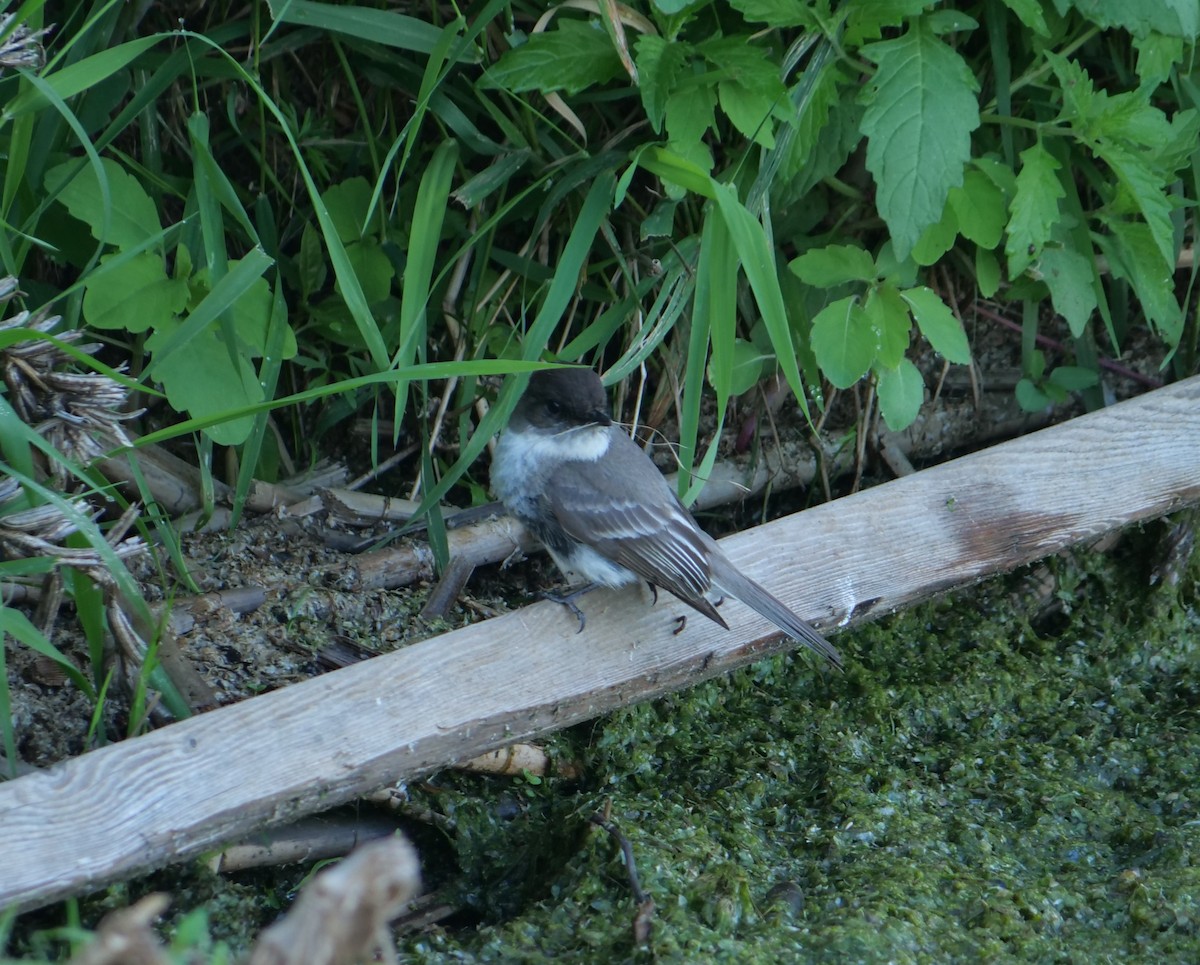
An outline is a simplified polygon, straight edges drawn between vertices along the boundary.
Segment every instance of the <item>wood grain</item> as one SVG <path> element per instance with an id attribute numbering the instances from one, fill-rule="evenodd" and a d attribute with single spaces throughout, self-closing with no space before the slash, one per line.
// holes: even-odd
<path id="1" fill-rule="evenodd" d="M 722 610 L 732 632 L 693 616 L 679 636 L 672 636 L 673 618 L 686 608 L 670 599 L 651 607 L 647 593 L 634 589 L 596 592 L 586 599 L 587 630 L 577 636 L 575 619 L 556 604 L 540 604 L 275 692 L 269 693 L 0 785 L 0 905 L 32 906 L 88 890 L 202 852 L 251 831 L 336 805 L 386 783 L 408 778 L 730 670 L 788 645 L 760 618 L 732 600 Z M 1109 530 L 1200 500 L 1200 377 L 730 538 L 722 544 L 731 557 L 803 615 L 827 629 L 890 611 L 949 588 L 1018 566 Z"/>

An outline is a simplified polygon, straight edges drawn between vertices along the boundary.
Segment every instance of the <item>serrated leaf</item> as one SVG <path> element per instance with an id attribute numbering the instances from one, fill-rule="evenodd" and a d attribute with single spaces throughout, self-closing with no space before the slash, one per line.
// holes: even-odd
<path id="1" fill-rule="evenodd" d="M 1097 305 L 1093 281 L 1093 265 L 1089 258 L 1073 249 L 1061 247 L 1050 247 L 1043 252 L 1039 264 L 1041 275 L 1050 291 L 1052 304 L 1056 312 L 1066 319 L 1073 335 L 1077 337 L 1081 335 Z"/>
<path id="2" fill-rule="evenodd" d="M 917 15 L 930 5 L 930 0 L 872 0 L 847 5 L 847 21 L 843 43 L 852 49 L 868 41 L 878 39 L 884 27 L 899 27 L 908 17 Z"/>
<path id="3" fill-rule="evenodd" d="M 168 278 L 160 255 L 144 251 L 112 271 L 101 270 L 90 276 L 85 288 L 82 307 L 84 318 L 93 327 L 109 330 L 121 330 L 138 333 L 161 324 L 184 310 L 188 300 L 188 285 L 185 278 Z M 111 255 L 101 259 L 101 267 L 119 256 Z"/>
<path id="4" fill-rule="evenodd" d="M 1154 0 L 1150 2 L 1131 2 L 1127 0 L 1076 0 L 1071 4 L 1091 22 L 1103 28 L 1120 27 L 1140 38 L 1152 31 L 1172 36 L 1178 36 L 1193 42 L 1200 33 L 1200 6 L 1192 0 Z"/>
<path id="5" fill-rule="evenodd" d="M 1174 235 L 1170 217 L 1171 205 L 1166 194 L 1165 185 L 1153 173 L 1143 158 L 1113 144 L 1096 145 L 1096 152 L 1110 167 L 1127 190 L 1145 219 L 1163 262 L 1163 266 L 1169 268 L 1174 266 Z"/>
<path id="6" fill-rule="evenodd" d="M 786 91 L 780 76 L 780 66 L 769 58 L 767 50 L 754 44 L 748 35 L 737 35 L 707 41 L 696 48 L 719 73 L 719 79 L 736 82 L 748 90 L 756 92 L 774 101 L 783 97 Z"/>
<path id="7" fill-rule="evenodd" d="M 480 83 L 483 88 L 502 88 L 514 93 L 563 91 L 570 96 L 592 86 L 609 82 L 624 73 L 620 58 L 604 30 L 589 23 L 571 20 L 561 20 L 556 29 L 532 35 L 525 44 L 508 51 L 485 74 Z"/>
<path id="8" fill-rule="evenodd" d="M 857 382 L 870 368 L 876 356 L 876 339 L 869 320 L 855 297 L 847 297 L 836 301 L 825 307 L 813 319 L 811 333 L 811 345 L 819 366 L 824 374 L 836 388 L 848 388 Z"/>
<path id="9" fill-rule="evenodd" d="M 877 270 L 870 253 L 859 247 L 851 245 L 832 245 L 817 249 L 812 249 L 792 260 L 788 268 L 807 284 L 821 288 L 830 288 L 851 281 L 869 282 L 875 279 Z"/>
<path id="10" fill-rule="evenodd" d="M 639 89 L 644 108 L 654 131 L 661 134 L 668 99 L 688 58 L 689 45 L 664 39 L 655 35 L 643 34 L 637 38 L 635 45 L 635 57 L 639 78 Z"/>
<path id="11" fill-rule="evenodd" d="M 1040 142 L 1020 153 L 1021 169 L 1016 178 L 1016 192 L 1011 203 L 1005 250 L 1009 265 L 1009 278 L 1015 278 L 1024 271 L 1050 238 L 1054 225 L 1059 221 L 1059 201 L 1066 195 L 1056 173 L 1061 166 Z"/>
<path id="12" fill-rule="evenodd" d="M 920 372 L 908 358 L 902 358 L 896 367 L 876 369 L 877 392 L 881 411 L 889 430 L 899 431 L 909 426 L 915 420 L 924 401 L 925 385 Z"/>
<path id="13" fill-rule="evenodd" d="M 714 122 L 714 93 L 710 87 L 698 85 L 691 85 L 674 92 L 669 96 L 666 106 L 666 126 L 671 142 L 685 144 L 698 143 Z"/>
<path id="14" fill-rule="evenodd" d="M 1152 89 L 1157 87 L 1168 79 L 1174 66 L 1183 60 L 1184 52 L 1184 43 L 1180 37 L 1169 37 L 1154 32 L 1143 38 L 1135 38 L 1133 43 L 1137 53 L 1136 70 L 1142 89 Z"/>
<path id="15" fill-rule="evenodd" d="M 963 185 L 949 191 L 948 204 L 955 213 L 959 232 L 963 237 L 987 249 L 992 249 L 999 245 L 1007 219 L 1005 200 L 1002 193 L 989 177 L 979 170 L 969 170 L 965 173 Z"/>
<path id="16" fill-rule="evenodd" d="M 863 307 L 864 312 L 876 336 L 878 366 L 883 369 L 894 369 L 900 364 L 910 344 L 912 323 L 908 308 L 896 288 L 888 283 L 874 288 L 869 292 Z"/>
<path id="17" fill-rule="evenodd" d="M 1165 342 L 1173 348 L 1178 345 L 1182 330 L 1183 315 L 1174 292 L 1174 281 L 1171 269 L 1161 263 L 1155 242 L 1148 227 L 1143 223 L 1114 221 L 1109 224 L 1111 236 L 1099 239 L 1114 276 L 1128 281 L 1132 286 L 1144 315 L 1158 330 Z"/>
<path id="18" fill-rule="evenodd" d="M 901 293 L 901 297 L 907 302 L 918 327 L 936 351 L 952 362 L 960 364 L 969 364 L 971 360 L 970 350 L 962 325 L 942 300 L 929 288 L 922 286 L 908 289 Z"/>
<path id="19" fill-rule="evenodd" d="M 118 248 L 132 248 L 161 233 L 161 224 L 153 201 L 138 181 L 116 162 L 108 158 L 101 158 L 111 204 L 106 225 L 104 199 L 96 173 L 91 165 L 86 165 L 67 183 L 63 184 L 79 164 L 74 159 L 47 170 L 44 181 L 47 191 L 53 193 L 61 188 L 58 198 L 74 217 L 88 225 L 94 238 Z"/>
<path id="20" fill-rule="evenodd" d="M 908 253 L 926 227 L 939 221 L 950 189 L 962 183 L 964 166 L 970 155 L 970 134 L 979 124 L 976 78 L 961 56 L 917 21 L 903 37 L 866 46 L 861 52 L 879 66 L 874 77 L 861 98 L 867 107 L 861 126 L 868 139 L 866 163 L 878 186 L 876 206 L 888 225 L 900 258 Z"/>

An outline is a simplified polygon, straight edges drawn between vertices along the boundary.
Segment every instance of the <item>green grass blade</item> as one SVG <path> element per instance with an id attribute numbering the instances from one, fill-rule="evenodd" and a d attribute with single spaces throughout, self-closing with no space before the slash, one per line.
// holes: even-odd
<path id="1" fill-rule="evenodd" d="M 778 363 L 802 410 L 808 419 L 807 402 L 796 358 L 796 353 L 779 283 L 774 253 L 762 225 L 738 200 L 732 186 L 714 184 L 717 203 L 728 229 L 740 262 L 749 282 L 776 354 Z"/>

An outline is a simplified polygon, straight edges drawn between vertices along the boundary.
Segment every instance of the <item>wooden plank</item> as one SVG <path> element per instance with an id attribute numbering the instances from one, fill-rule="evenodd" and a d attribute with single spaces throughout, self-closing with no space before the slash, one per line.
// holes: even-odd
<path id="1" fill-rule="evenodd" d="M 541 604 L 204 715 L 0 785 L 0 905 L 30 906 L 82 892 L 198 853 L 254 830 L 338 804 L 378 787 L 719 674 L 784 647 L 764 621 L 732 600 L 722 609 L 732 633 L 693 615 L 683 633 L 672 636 L 673 618 L 686 608 L 665 599 L 652 608 L 644 591 L 630 589 L 589 595 L 587 631 L 576 636 L 574 618 L 555 604 Z M 826 626 L 853 622 L 1030 561 L 1137 520 L 1163 514 L 1200 499 L 1200 377 L 730 538 L 722 543 L 729 555 L 802 614 Z"/>

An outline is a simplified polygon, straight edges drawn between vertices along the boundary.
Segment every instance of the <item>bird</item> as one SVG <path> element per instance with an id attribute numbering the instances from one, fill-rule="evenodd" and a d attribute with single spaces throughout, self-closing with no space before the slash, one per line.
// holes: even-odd
<path id="1" fill-rule="evenodd" d="M 569 583 L 583 582 L 584 586 L 558 601 L 569 604 L 583 623 L 581 612 L 569 600 L 597 586 L 618 587 L 641 580 L 664 589 L 721 626 L 729 629 L 709 595 L 734 597 L 840 669 L 843 663 L 840 653 L 811 626 L 767 590 L 741 572 L 690 514 L 649 457 L 612 419 L 602 381 L 590 367 L 571 367 L 534 371 L 495 449 L 491 467 L 491 489 L 508 511 L 542 543 Z"/>

